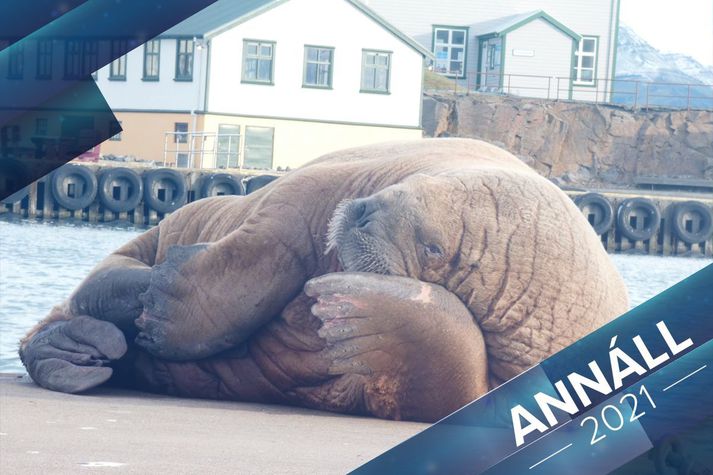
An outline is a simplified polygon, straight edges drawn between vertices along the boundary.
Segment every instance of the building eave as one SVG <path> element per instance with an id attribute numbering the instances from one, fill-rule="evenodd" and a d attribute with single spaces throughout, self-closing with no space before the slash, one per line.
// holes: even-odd
<path id="1" fill-rule="evenodd" d="M 434 59 L 433 54 L 422 46 L 417 42 L 399 30 L 371 9 L 357 0 L 345 0 L 360 11 L 407 45 L 425 57 L 430 59 Z M 194 35 L 198 38 L 202 37 L 209 39 L 218 35 L 285 3 L 290 0 L 274 0 L 240 17 L 228 22 L 201 35 Z"/>
<path id="2" fill-rule="evenodd" d="M 275 0 L 255 9 L 248 13 L 240 17 L 230 21 L 210 31 L 206 32 L 204 36 L 209 39 L 235 27 L 272 9 L 290 0 Z"/>
<path id="3" fill-rule="evenodd" d="M 541 9 L 519 21 L 500 30 L 496 30 L 484 32 L 478 35 L 478 38 L 490 36 L 503 36 L 526 25 L 535 20 L 542 19 L 567 36 L 578 42 L 581 40 L 582 36 L 572 30 Z"/>
<path id="4" fill-rule="evenodd" d="M 386 30 L 410 47 L 426 58 L 434 60 L 435 58 L 432 52 L 426 49 L 413 39 L 399 30 L 370 8 L 357 0 L 345 0 L 349 3 L 376 22 Z"/>

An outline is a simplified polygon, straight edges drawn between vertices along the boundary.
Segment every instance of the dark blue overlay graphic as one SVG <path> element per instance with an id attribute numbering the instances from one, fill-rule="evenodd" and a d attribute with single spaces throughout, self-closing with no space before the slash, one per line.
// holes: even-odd
<path id="1" fill-rule="evenodd" d="M 429 474 L 538 474 L 571 473 L 575 470 L 578 475 L 660 473 L 713 473 L 713 289 L 713 265 L 710 265 L 458 411 L 357 469 L 352 473 Z M 587 383 L 578 387 L 584 400 L 574 386 L 587 377 Z M 553 402 L 543 409 L 542 400 Z M 547 407 L 553 420 L 547 419 Z"/>
<path id="2" fill-rule="evenodd" d="M 4 198 L 119 132 L 119 125 L 92 78 L 94 72 L 214 2 L 215 0 L 168 1 L 162 0 L 89 0 L 83 1 L 15 0 L 0 3 L 0 199 Z"/>

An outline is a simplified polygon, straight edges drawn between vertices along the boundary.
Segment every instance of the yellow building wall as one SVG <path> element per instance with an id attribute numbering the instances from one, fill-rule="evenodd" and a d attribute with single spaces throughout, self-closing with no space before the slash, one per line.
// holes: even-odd
<path id="1" fill-rule="evenodd" d="M 211 114 L 196 116 L 196 132 L 217 133 L 221 124 L 239 125 L 241 135 L 239 149 L 242 157 L 244 147 L 246 126 L 274 127 L 273 144 L 273 168 L 296 168 L 321 155 L 341 149 L 394 140 L 417 139 L 422 137 L 421 129 L 359 125 L 279 119 L 246 117 Z M 173 132 L 175 122 L 187 122 L 190 133 L 194 121 L 190 114 L 147 112 L 114 112 L 124 129 L 120 141 L 108 140 L 101 144 L 101 155 L 113 154 L 160 162 L 164 161 L 164 150 L 165 132 Z M 189 143 L 176 144 L 169 136 L 167 160 L 167 165 L 175 165 L 176 151 L 189 152 Z M 205 153 L 202 167 L 212 168 L 216 165 L 213 153 Z M 193 153 L 194 166 L 200 167 L 200 152 Z M 207 149 L 213 149 L 213 143 L 210 138 L 203 146 Z M 195 148 L 200 149 L 200 140 L 195 140 Z"/>
<path id="2" fill-rule="evenodd" d="M 109 154 L 133 156 L 139 159 L 162 162 L 164 158 L 164 150 L 165 132 L 174 132 L 175 123 L 180 122 L 188 123 L 188 132 L 192 130 L 194 118 L 188 113 L 135 112 L 115 112 L 115 116 L 121 123 L 123 130 L 120 141 L 107 140 L 101 144 L 100 154 L 105 155 Z M 184 143 L 177 144 L 169 137 L 168 149 L 173 150 L 187 151 L 189 145 Z M 204 115 L 195 115 L 196 130 L 202 130 Z M 175 152 L 168 153 L 168 163 L 174 164 L 175 160 Z"/>
<path id="3" fill-rule="evenodd" d="M 206 132 L 217 132 L 220 124 L 240 125 L 241 138 L 240 151 L 244 150 L 245 126 L 270 127 L 274 128 L 273 145 L 273 168 L 296 168 L 317 157 L 341 149 L 395 140 L 418 139 L 422 137 L 421 129 L 346 124 L 279 119 L 232 116 L 209 114 L 205 116 L 204 125 Z M 208 167 L 209 163 L 204 164 Z"/>

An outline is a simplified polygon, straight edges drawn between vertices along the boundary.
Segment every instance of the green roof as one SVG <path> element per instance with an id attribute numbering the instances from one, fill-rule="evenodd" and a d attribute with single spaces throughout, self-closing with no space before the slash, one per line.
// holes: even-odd
<path id="1" fill-rule="evenodd" d="M 196 37 L 200 38 L 214 36 L 223 32 L 289 0 L 219 0 L 180 23 L 162 33 L 159 37 Z M 344 0 L 376 22 L 407 45 L 426 57 L 432 57 L 432 53 L 423 47 L 414 40 L 397 29 L 369 8 L 357 0 Z"/>
<path id="2" fill-rule="evenodd" d="M 580 35 L 564 25 L 542 10 L 537 10 L 498 18 L 480 23 L 474 24 L 470 26 L 470 32 L 476 36 L 482 36 L 491 35 L 502 36 L 527 24 L 537 19 L 541 19 L 549 23 L 554 27 L 566 35 L 577 41 L 581 39 Z"/>

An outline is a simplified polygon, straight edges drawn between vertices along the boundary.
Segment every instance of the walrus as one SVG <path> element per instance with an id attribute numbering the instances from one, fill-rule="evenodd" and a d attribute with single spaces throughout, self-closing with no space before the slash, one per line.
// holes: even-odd
<path id="1" fill-rule="evenodd" d="M 100 262 L 65 302 L 58 306 L 21 341 L 20 356 L 32 379 L 45 388 L 74 394 L 102 384 L 114 384 L 181 396 L 297 405 L 331 411 L 434 422 L 561 349 L 627 310 L 626 287 L 588 223 L 567 195 L 508 152 L 481 141 L 462 139 L 426 139 L 355 148 L 328 154 L 276 180 L 250 195 L 208 198 L 186 205 Z"/>

